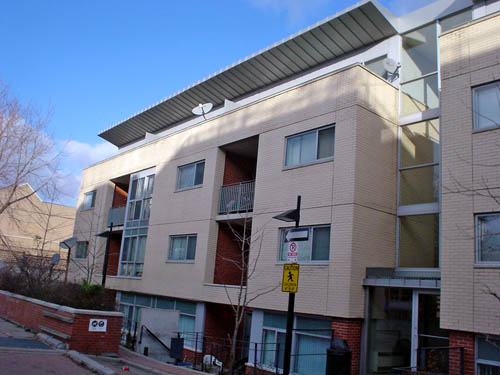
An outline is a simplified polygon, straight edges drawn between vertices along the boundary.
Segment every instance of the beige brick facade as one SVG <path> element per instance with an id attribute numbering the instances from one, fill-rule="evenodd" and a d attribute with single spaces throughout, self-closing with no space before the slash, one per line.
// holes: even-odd
<path id="1" fill-rule="evenodd" d="M 302 196 L 302 225 L 331 224 L 330 263 L 302 266 L 297 311 L 305 313 L 360 318 L 364 313 L 363 280 L 365 266 L 395 266 L 395 203 L 397 130 L 396 123 L 397 92 L 394 88 L 361 66 L 355 66 L 308 83 L 230 113 L 124 153 L 86 169 L 83 175 L 81 193 L 97 190 L 96 206 L 93 210 L 101 218 L 92 233 L 105 231 L 105 220 L 112 198 L 112 179 L 154 167 L 156 174 L 143 277 L 139 279 L 109 276 L 107 285 L 115 289 L 204 301 L 229 303 L 224 288 L 212 284 L 217 234 L 216 217 L 225 156 L 219 147 L 255 135 L 259 137 L 255 199 L 252 225 L 254 233 L 263 228 L 264 238 L 260 252 L 256 276 L 249 283 L 249 291 L 280 283 L 282 266 L 278 261 L 279 228 L 283 225 L 271 217 L 294 206 L 297 194 Z M 334 123 L 336 134 L 334 160 L 293 168 L 284 168 L 285 137 Z M 167 261 L 169 235 L 197 233 L 196 257 L 194 263 L 178 263 Z M 176 192 L 177 167 L 199 160 L 206 160 L 203 187 Z M 277 290 L 254 301 L 252 307 L 285 310 L 287 295 Z M 78 237 L 89 231 L 90 211 L 78 215 L 75 233 Z M 250 263 L 259 251 L 252 248 Z M 106 239 L 98 239 L 101 249 Z"/>
<path id="2" fill-rule="evenodd" d="M 487 333 L 500 334 L 500 302 L 488 293 L 488 288 L 498 291 L 500 287 L 500 269 L 496 266 L 477 265 L 475 258 L 475 214 L 500 211 L 498 200 L 500 189 L 500 130 L 473 131 L 473 118 L 474 110 L 472 96 L 473 87 L 500 79 L 500 61 L 497 54 L 500 49 L 500 15 L 493 15 L 447 33 L 440 38 L 442 75 L 441 114 L 442 144 L 442 222 L 441 235 L 442 303 L 441 326 L 449 329 Z"/>

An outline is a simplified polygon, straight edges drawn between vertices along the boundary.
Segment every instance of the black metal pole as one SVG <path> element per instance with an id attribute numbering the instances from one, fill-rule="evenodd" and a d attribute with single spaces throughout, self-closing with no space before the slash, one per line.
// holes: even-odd
<path id="1" fill-rule="evenodd" d="M 105 286 L 105 284 L 107 273 L 107 269 L 109 253 L 110 243 L 112 234 L 113 226 L 113 222 L 111 222 L 110 225 L 108 234 L 107 239 L 105 251 L 102 278 L 102 286 Z"/>
<path id="2" fill-rule="evenodd" d="M 295 297 L 295 293 L 289 293 L 286 331 L 285 346 L 283 371 L 283 375 L 288 375 L 290 374 L 292 338 L 293 328 L 294 311 Z M 299 227 L 300 218 L 301 198 L 300 194 L 297 198 L 297 214 L 295 222 L 295 227 Z"/>

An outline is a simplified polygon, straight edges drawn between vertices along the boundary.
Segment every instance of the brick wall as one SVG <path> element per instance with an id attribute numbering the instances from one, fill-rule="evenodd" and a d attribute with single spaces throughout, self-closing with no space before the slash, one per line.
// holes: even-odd
<path id="1" fill-rule="evenodd" d="M 231 228 L 227 225 L 220 223 L 219 228 L 217 242 L 216 259 L 214 273 L 214 283 L 217 284 L 240 285 L 241 273 L 241 268 L 237 265 L 241 263 L 241 245 L 239 241 L 237 241 L 233 230 L 237 231 L 239 228 L 235 226 Z"/>
<path id="2" fill-rule="evenodd" d="M 223 185 L 225 185 L 242 182 L 253 180 L 255 179 L 256 169 L 256 160 L 251 158 L 244 157 L 227 151 L 226 155 L 224 172 Z"/>
<path id="3" fill-rule="evenodd" d="M 469 332 L 455 331 L 451 330 L 449 333 L 449 347 L 464 347 L 464 375 L 474 375 L 475 369 L 474 356 L 474 334 Z M 460 360 L 460 350 L 456 349 L 450 349 L 449 362 L 449 375 L 461 375 Z"/>
<path id="4" fill-rule="evenodd" d="M 0 315 L 35 331 L 46 333 L 67 344 L 69 349 L 91 354 L 108 353 L 117 353 L 119 348 L 122 320 L 122 314 L 117 312 L 106 312 L 76 309 L 45 302 L 6 292 L 0 290 Z M 107 319 L 107 332 L 89 332 L 89 325 L 90 319 Z"/>
<path id="5" fill-rule="evenodd" d="M 116 207 L 125 206 L 127 202 L 128 193 L 126 189 L 126 187 L 121 187 L 117 185 L 115 185 L 114 193 L 113 198 L 112 207 Z"/>
<path id="6" fill-rule="evenodd" d="M 119 259 L 121 243 L 122 235 L 121 233 L 114 233 L 111 238 L 108 256 L 107 275 L 116 276 L 118 271 Z"/>
<path id="7" fill-rule="evenodd" d="M 334 318 L 332 323 L 332 327 L 334 331 L 334 337 L 346 340 L 348 345 L 352 352 L 351 371 L 351 375 L 359 375 L 360 367 L 359 369 L 360 361 L 361 337 L 362 320 L 357 319 Z"/>

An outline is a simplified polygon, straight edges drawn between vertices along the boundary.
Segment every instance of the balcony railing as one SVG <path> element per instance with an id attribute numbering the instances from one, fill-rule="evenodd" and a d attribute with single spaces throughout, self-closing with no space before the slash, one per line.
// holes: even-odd
<path id="1" fill-rule="evenodd" d="M 125 218 L 125 214 L 126 206 L 119 206 L 117 207 L 111 207 L 108 214 L 107 222 L 107 226 L 109 227 L 112 221 L 114 227 L 124 225 Z"/>
<path id="2" fill-rule="evenodd" d="M 252 211 L 253 207 L 255 185 L 255 181 L 251 181 L 222 186 L 220 193 L 219 206 L 218 214 L 238 213 Z"/>

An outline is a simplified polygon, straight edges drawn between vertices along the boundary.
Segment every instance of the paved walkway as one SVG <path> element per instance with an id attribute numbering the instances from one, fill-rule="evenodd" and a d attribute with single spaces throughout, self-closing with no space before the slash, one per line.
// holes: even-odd
<path id="1" fill-rule="evenodd" d="M 56 375 L 92 375 L 92 372 L 76 364 L 64 355 L 62 351 L 53 350 L 46 345 L 36 340 L 34 334 L 0 318 L 0 374 L 17 375 L 39 375 L 43 374 Z"/>
<path id="2" fill-rule="evenodd" d="M 17 375 L 38 375 L 42 374 L 59 375 L 91 375 L 93 372 L 69 359 L 62 350 L 55 350 L 37 340 L 34 334 L 12 323 L 0 318 L 0 374 Z M 113 371 L 117 375 L 192 375 L 201 373 L 191 369 L 167 364 L 142 355 L 124 348 L 120 346 L 118 358 L 110 358 L 91 355 L 83 356 L 95 361 Z"/>

